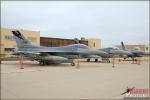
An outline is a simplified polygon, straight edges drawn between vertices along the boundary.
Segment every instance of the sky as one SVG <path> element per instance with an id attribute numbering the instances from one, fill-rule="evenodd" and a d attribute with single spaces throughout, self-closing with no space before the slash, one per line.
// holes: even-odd
<path id="1" fill-rule="evenodd" d="M 119 45 L 122 40 L 126 44 L 149 44 L 149 1 L 1 1 L 1 27 L 4 28 L 25 29 L 26 30 L 40 31 L 42 37 L 46 37 L 65 38 L 71 39 L 85 37 L 86 39 L 91 38 L 98 38 L 102 40 L 102 46 L 105 47 L 115 45 Z"/>

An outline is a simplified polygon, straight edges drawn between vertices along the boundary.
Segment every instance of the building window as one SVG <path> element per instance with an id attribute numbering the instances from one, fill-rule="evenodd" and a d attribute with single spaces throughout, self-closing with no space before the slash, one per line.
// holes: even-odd
<path id="1" fill-rule="evenodd" d="M 95 41 L 93 44 L 93 47 L 95 47 Z"/>
<path id="2" fill-rule="evenodd" d="M 15 48 L 4 48 L 5 52 L 13 52 Z"/>
<path id="3" fill-rule="evenodd" d="M 14 37 L 10 35 L 5 35 L 5 39 L 8 40 L 14 40 Z"/>

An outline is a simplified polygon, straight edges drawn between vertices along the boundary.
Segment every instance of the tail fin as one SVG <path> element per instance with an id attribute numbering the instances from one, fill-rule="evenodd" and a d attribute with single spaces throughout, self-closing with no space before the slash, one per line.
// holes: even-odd
<path id="1" fill-rule="evenodd" d="M 125 50 L 126 50 L 126 49 L 123 42 L 121 42 L 122 49 Z"/>
<path id="2" fill-rule="evenodd" d="M 80 44 L 79 39 L 78 38 L 74 38 L 74 43 L 76 44 Z"/>
<path id="3" fill-rule="evenodd" d="M 12 33 L 16 41 L 18 48 L 29 46 L 32 44 L 18 31 L 12 31 Z"/>

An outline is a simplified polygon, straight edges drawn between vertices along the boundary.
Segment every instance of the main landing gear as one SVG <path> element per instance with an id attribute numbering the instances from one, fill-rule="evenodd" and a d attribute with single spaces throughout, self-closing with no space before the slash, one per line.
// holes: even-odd
<path id="1" fill-rule="evenodd" d="M 71 66 L 75 66 L 75 64 L 74 59 L 70 59 L 69 58 L 68 63 L 71 63 Z"/>
<path id="2" fill-rule="evenodd" d="M 39 64 L 42 65 L 48 65 L 48 62 L 44 61 L 39 61 Z"/>
<path id="3" fill-rule="evenodd" d="M 90 59 L 87 59 L 87 62 L 90 62 Z M 98 59 L 95 59 L 95 62 L 98 62 Z"/>
<path id="4" fill-rule="evenodd" d="M 73 62 L 72 61 L 71 66 L 75 66 L 75 63 Z"/>
<path id="5" fill-rule="evenodd" d="M 87 62 L 90 62 L 90 59 L 87 59 Z"/>
<path id="6" fill-rule="evenodd" d="M 95 62 L 98 62 L 98 59 L 95 59 Z"/>

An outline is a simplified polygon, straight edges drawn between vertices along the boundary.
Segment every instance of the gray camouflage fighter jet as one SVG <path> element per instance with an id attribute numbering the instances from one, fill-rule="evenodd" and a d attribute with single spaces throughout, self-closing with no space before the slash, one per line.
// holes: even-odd
<path id="1" fill-rule="evenodd" d="M 131 51 L 126 49 L 123 42 L 121 42 L 122 48 L 122 50 L 130 52 L 130 53 L 131 54 L 126 56 L 131 57 L 134 62 L 135 60 L 135 58 L 138 57 L 142 57 L 146 55 L 147 55 L 145 51 L 140 50 L 140 48 L 135 48 L 131 50 Z"/>
<path id="2" fill-rule="evenodd" d="M 109 47 L 105 48 L 98 49 L 99 51 L 103 51 L 109 54 L 109 57 L 107 58 L 101 58 L 107 61 L 108 62 L 110 62 L 108 58 L 115 57 L 120 57 L 127 58 L 129 54 L 130 55 L 132 54 L 128 51 L 122 50 L 116 47 Z M 90 60 L 91 59 L 87 59 L 88 63 Z M 95 59 L 95 63 L 96 62 L 99 60 Z"/>
<path id="3" fill-rule="evenodd" d="M 108 53 L 110 56 L 111 57 L 115 56 L 116 57 L 121 57 L 126 58 L 128 54 L 129 56 L 131 53 L 127 51 L 119 49 L 120 48 L 114 47 L 109 47 L 107 48 L 102 48 L 98 50 L 100 50 Z"/>
<path id="4" fill-rule="evenodd" d="M 82 44 L 74 44 L 66 46 L 55 47 L 51 47 L 37 46 L 33 45 L 18 31 L 12 31 L 14 37 L 16 41 L 18 48 L 18 50 L 13 54 L 16 55 L 21 55 L 30 58 L 39 62 L 41 66 L 42 65 L 48 64 L 50 63 L 54 63 L 56 64 L 68 62 L 69 64 L 70 62 L 73 67 L 75 65 L 74 60 L 75 59 L 79 58 L 78 57 L 82 58 L 86 58 L 101 57 L 107 57 L 108 55 L 108 54 L 102 51 L 94 50 L 87 47 L 86 45 Z"/>

